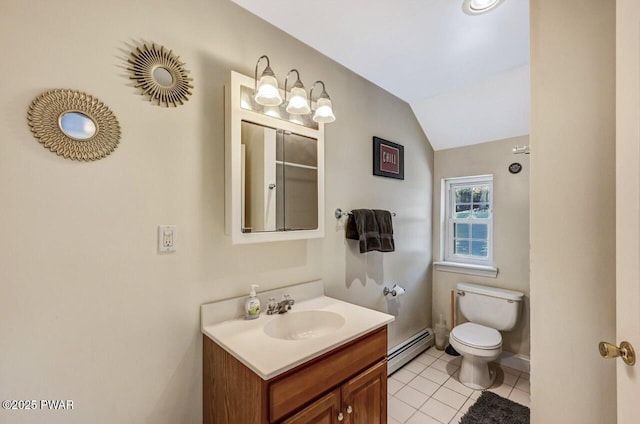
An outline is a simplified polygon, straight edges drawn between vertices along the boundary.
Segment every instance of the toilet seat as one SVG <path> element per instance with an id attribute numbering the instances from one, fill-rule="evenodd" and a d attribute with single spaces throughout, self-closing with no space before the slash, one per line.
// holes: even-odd
<path id="1" fill-rule="evenodd" d="M 494 329 L 474 323 L 468 322 L 454 327 L 450 334 L 450 338 L 461 344 L 475 349 L 486 350 L 493 350 L 501 348 L 502 344 L 502 338 L 500 332 Z"/>

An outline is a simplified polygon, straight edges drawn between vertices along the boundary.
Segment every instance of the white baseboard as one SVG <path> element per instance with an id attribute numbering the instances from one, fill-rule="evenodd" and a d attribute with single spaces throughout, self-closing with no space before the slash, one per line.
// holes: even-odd
<path id="1" fill-rule="evenodd" d="M 523 372 L 530 373 L 530 358 L 527 356 L 503 351 L 500 356 L 496 362 L 502 366 L 506 366 L 517 370 Z"/>

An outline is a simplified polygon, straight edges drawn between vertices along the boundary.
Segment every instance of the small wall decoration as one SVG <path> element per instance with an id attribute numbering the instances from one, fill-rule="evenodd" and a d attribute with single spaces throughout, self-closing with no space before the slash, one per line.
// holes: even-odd
<path id="1" fill-rule="evenodd" d="M 404 180 L 404 146 L 373 136 L 373 175 L 386 177 Z"/>
<path id="2" fill-rule="evenodd" d="M 79 91 L 64 89 L 56 89 L 45 92 L 34 99 L 29 108 L 27 119 L 32 132 L 39 142 L 56 154 L 74 160 L 91 161 L 100 159 L 110 154 L 118 145 L 120 138 L 120 126 L 115 116 L 107 106 L 95 97 Z"/>
<path id="3" fill-rule="evenodd" d="M 508 167 L 510 173 L 515 174 L 519 173 L 522 169 L 522 165 L 520 163 L 514 162 L 509 165 L 509 169 Z"/>
<path id="4" fill-rule="evenodd" d="M 141 48 L 137 47 L 128 61 L 131 65 L 128 69 L 132 74 L 130 78 L 137 81 L 136 87 L 142 90 L 142 95 L 148 96 L 150 101 L 164 107 L 183 105 L 192 93 L 193 86 L 190 82 L 194 80 L 188 76 L 189 71 L 184 68 L 184 63 L 174 54 L 163 46 L 158 47 L 153 43 L 150 48 L 145 45 Z"/>

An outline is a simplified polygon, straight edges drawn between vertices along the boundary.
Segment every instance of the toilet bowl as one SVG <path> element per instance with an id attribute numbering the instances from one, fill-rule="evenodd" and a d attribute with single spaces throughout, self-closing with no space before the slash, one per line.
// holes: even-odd
<path id="1" fill-rule="evenodd" d="M 501 335 L 497 330 L 474 323 L 465 323 L 455 327 L 450 334 L 450 343 L 453 347 L 463 358 L 459 375 L 459 380 L 466 386 L 475 389 L 485 389 L 491 386 L 495 379 L 495 372 L 490 369 L 488 364 L 498 358 L 502 350 L 502 339 Z"/>
<path id="2" fill-rule="evenodd" d="M 508 331 L 513 329 L 519 320 L 521 305 L 524 294 L 519 292 L 474 284 L 460 283 L 456 286 L 458 290 L 458 304 L 460 311 L 469 322 L 462 323 L 453 328 L 450 334 L 450 344 L 462 357 L 459 381 L 466 386 L 476 390 L 489 388 L 495 380 L 495 372 L 489 369 L 489 363 L 496 360 L 502 352 L 502 336 L 500 331 Z"/>

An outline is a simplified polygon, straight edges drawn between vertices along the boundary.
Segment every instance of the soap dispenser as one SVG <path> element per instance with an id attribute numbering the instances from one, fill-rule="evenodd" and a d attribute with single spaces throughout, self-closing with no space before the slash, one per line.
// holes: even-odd
<path id="1" fill-rule="evenodd" d="M 256 284 L 249 285 L 251 289 L 249 296 L 246 300 L 245 305 L 245 319 L 249 320 L 258 318 L 260 314 L 260 302 L 257 296 L 255 289 L 260 286 Z"/>

